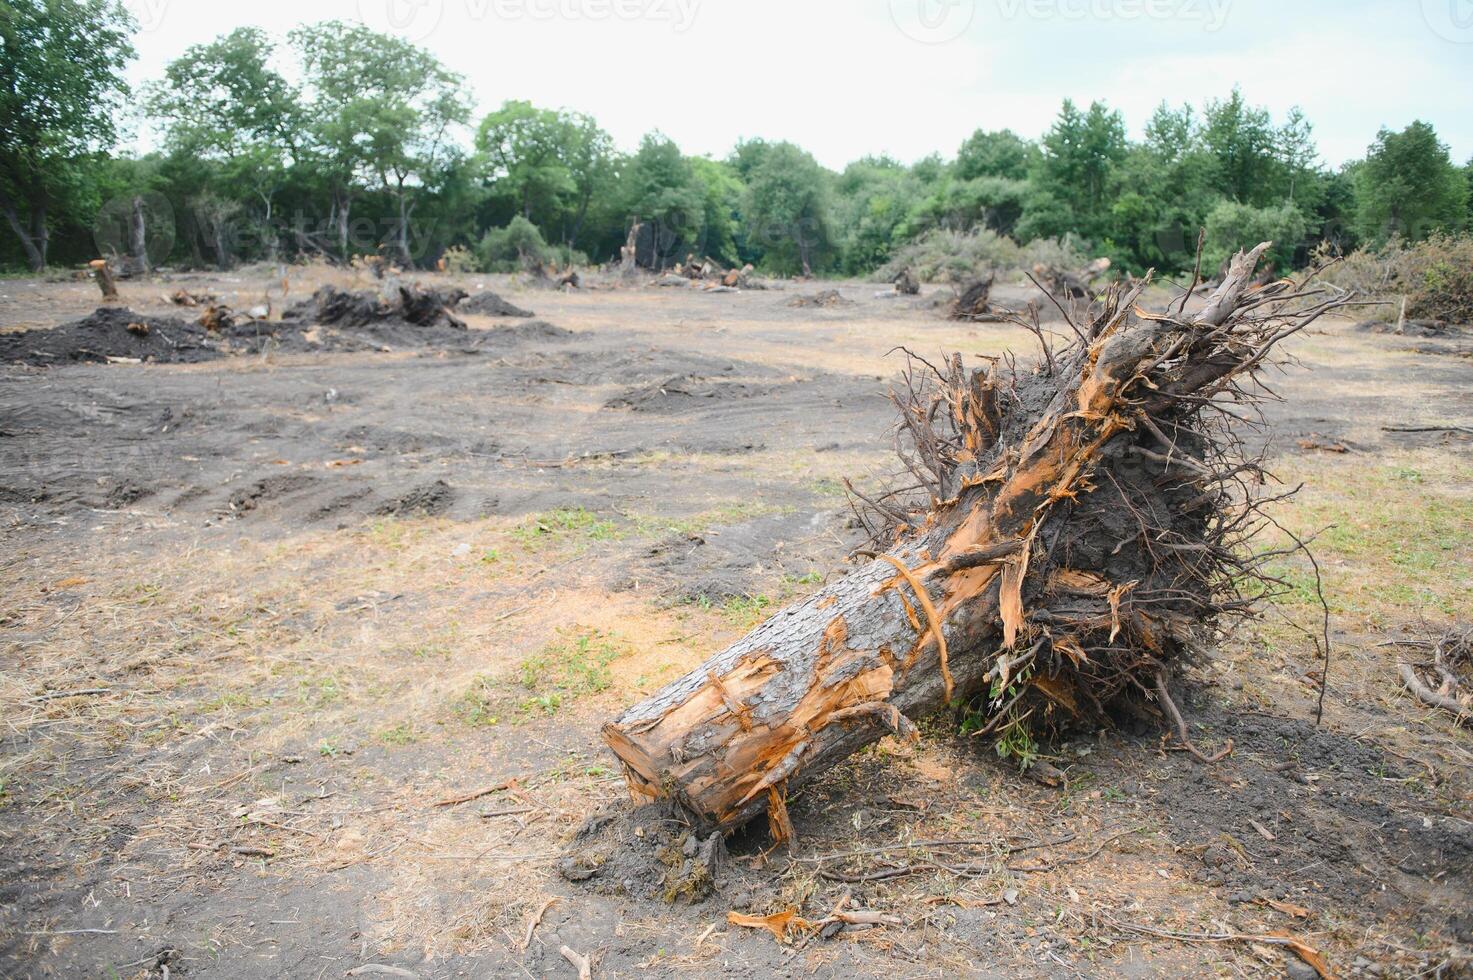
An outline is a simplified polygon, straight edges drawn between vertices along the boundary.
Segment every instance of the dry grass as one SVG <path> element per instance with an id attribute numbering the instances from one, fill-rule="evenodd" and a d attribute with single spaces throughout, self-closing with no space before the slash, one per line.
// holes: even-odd
<path id="1" fill-rule="evenodd" d="M 6 632 L 0 703 L 13 750 L 0 761 L 0 823 L 23 807 L 44 833 L 102 850 L 112 825 L 136 826 L 124 856 L 156 862 L 193 888 L 231 877 L 306 881 L 331 891 L 340 872 L 367 864 L 389 882 L 360 910 L 371 950 L 517 954 L 527 918 L 554 890 L 550 857 L 593 807 L 622 798 L 622 780 L 596 742 L 600 721 L 698 663 L 827 573 L 795 561 L 772 594 L 709 608 L 605 591 L 606 569 L 658 535 L 705 530 L 781 510 L 775 488 L 800 484 L 839 507 L 838 479 L 890 465 L 884 443 L 873 448 L 806 455 L 763 450 L 736 457 L 655 453 L 620 461 L 677 482 L 720 471 L 753 488 L 743 499 L 714 498 L 689 513 L 669 513 L 656 502 L 624 513 L 550 512 L 528 518 L 375 520 L 341 531 L 198 539 L 163 515 L 142 516 L 128 535 L 99 534 L 63 548 L 39 538 L 0 566 L 0 624 Z M 1473 619 L 1473 473 L 1463 444 L 1381 453 L 1305 454 L 1288 444 L 1278 474 L 1306 491 L 1278 515 L 1298 534 L 1315 533 L 1338 641 L 1331 677 L 1331 722 L 1443 767 L 1473 764 L 1466 734 L 1399 692 L 1393 649 L 1375 645 L 1409 624 Z M 1153 824 L 1114 843 L 1090 862 L 1021 876 L 1004 869 L 966 881 L 932 876 L 865 888 L 866 903 L 905 912 L 906 927 L 859 939 L 875 974 L 895 974 L 898 962 L 959 974 L 998 957 L 993 931 L 1016 924 L 1020 943 L 1048 939 L 1099 973 L 1150 964 L 1158 973 L 1257 975 L 1283 966 L 1250 947 L 1142 946 L 1096 916 L 1097 908 L 1188 933 L 1225 923 L 1292 929 L 1345 952 L 1407 937 L 1350 909 L 1318 908 L 1309 924 L 1260 908 L 1249 915 L 1188 875 L 1199 862 Z M 886 807 L 853 804 L 888 797 L 916 837 L 1088 834 L 1131 823 L 1132 807 L 1113 787 L 1082 781 L 1060 791 L 1031 787 L 937 731 L 915 746 L 888 739 L 830 773 L 820 790 L 854 832 L 835 846 L 859 847 L 896 828 Z M 558 325 L 598 331 L 612 320 L 662 341 L 779 367 L 875 375 L 893 345 L 987 353 L 1033 349 L 1022 330 L 906 317 L 890 321 L 828 313 L 803 326 L 822 340 L 794 351 L 763 339 L 792 325 L 726 308 L 695 324 L 653 290 L 555 297 Z M 1379 443 L 1390 404 L 1408 421 L 1434 420 L 1447 387 L 1418 373 L 1422 361 L 1335 326 L 1298 343 L 1299 356 L 1355 381 L 1346 440 Z M 1281 570 L 1299 588 L 1223 652 L 1216 675 L 1266 703 L 1308 705 L 1317 693 L 1313 644 L 1298 628 L 1317 626 L 1307 563 L 1286 559 Z M 709 973 L 742 955 L 718 909 L 622 919 L 627 935 L 651 937 L 649 969 Z M 814 877 L 795 871 L 778 882 L 774 901 L 797 902 L 815 893 Z M 519 787 L 446 808 L 434 801 L 500 782 L 520 773 Z M 293 285 L 293 298 L 324 281 L 353 286 L 353 274 L 311 269 Z M 813 943 L 792 965 L 821 972 L 836 958 L 832 945 Z M 59 287 L 80 314 L 96 306 L 86 283 Z M 273 371 L 269 359 L 170 370 Z M 542 314 L 540 294 L 520 295 L 501 278 L 484 281 Z M 217 948 L 249 942 L 242 930 L 217 928 L 208 938 Z M 1313 376 L 1288 374 L 1288 397 L 1316 394 Z M 616 465 L 598 458 L 575 464 L 583 477 Z M 1014 887 L 1023 891 L 1020 907 L 988 905 Z M 853 794 L 881 777 L 899 788 Z M 1021 954 L 1010 966 L 1040 968 Z"/>

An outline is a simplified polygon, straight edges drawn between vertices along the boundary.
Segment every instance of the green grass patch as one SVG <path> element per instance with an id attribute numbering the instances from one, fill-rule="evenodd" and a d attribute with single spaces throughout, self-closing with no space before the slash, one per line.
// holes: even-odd
<path id="1" fill-rule="evenodd" d="M 471 686 L 454 704 L 454 714 L 462 723 L 474 727 L 498 725 L 505 718 L 524 720 L 531 717 L 555 715 L 564 707 L 581 698 L 610 689 L 614 681 L 612 663 L 633 651 L 631 645 L 616 634 L 588 627 L 575 627 L 558 631 L 557 638 L 520 663 L 512 675 L 500 678 L 478 675 Z"/>
<path id="2" fill-rule="evenodd" d="M 378 732 L 379 739 L 387 745 L 404 746 L 417 740 L 417 736 L 410 724 L 406 722 Z"/>
<path id="3" fill-rule="evenodd" d="M 620 529 L 614 522 L 602 519 L 581 506 L 574 508 L 560 508 L 532 516 L 511 530 L 511 537 L 526 547 L 536 547 L 549 542 L 573 539 L 589 541 L 606 541 L 613 540 L 620 536 Z"/>
<path id="4" fill-rule="evenodd" d="M 559 631 L 559 638 L 521 663 L 518 677 L 521 688 L 528 693 L 520 704 L 524 711 L 540 711 L 546 714 L 554 714 L 564 701 L 607 690 L 613 683 L 611 663 L 629 652 L 628 646 L 613 634 L 589 627 Z"/>

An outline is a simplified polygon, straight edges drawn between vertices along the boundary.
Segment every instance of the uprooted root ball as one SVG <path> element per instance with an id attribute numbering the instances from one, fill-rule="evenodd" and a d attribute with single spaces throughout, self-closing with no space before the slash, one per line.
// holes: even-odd
<path id="1" fill-rule="evenodd" d="M 604 736 L 622 762 L 636 800 L 674 799 L 706 825 L 732 830 L 765 809 L 777 837 L 790 833 L 784 802 L 790 789 L 886 732 L 906 732 L 905 717 L 968 704 L 968 727 L 1023 757 L 1039 728 L 1098 724 L 1115 711 L 1146 713 L 1171 724 L 1186 748 L 1200 757 L 1168 692 L 1169 670 L 1214 643 L 1222 625 L 1285 588 L 1264 573 L 1265 564 L 1284 551 L 1253 553 L 1254 538 L 1273 520 L 1264 512 L 1266 473 L 1243 449 L 1239 419 L 1252 422 L 1256 373 L 1275 345 L 1342 301 L 1288 281 L 1250 286 L 1264 244 L 1236 257 L 1224 281 L 1199 310 L 1186 311 L 1190 290 L 1160 314 L 1139 307 L 1146 283 L 1110 288 L 1058 350 L 1038 331 L 1042 358 L 1031 371 L 996 362 L 968 371 L 959 356 L 911 375 L 907 393 L 897 397 L 909 485 L 869 495 L 859 513 L 875 537 L 871 560 L 760 625 L 746 637 L 605 725 Z"/>

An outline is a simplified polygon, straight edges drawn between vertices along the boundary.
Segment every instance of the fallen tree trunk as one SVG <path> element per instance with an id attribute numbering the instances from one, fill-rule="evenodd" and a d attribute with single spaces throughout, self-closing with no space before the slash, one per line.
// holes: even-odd
<path id="1" fill-rule="evenodd" d="M 1197 647 L 1221 613 L 1247 608 L 1235 586 L 1258 567 L 1240 557 L 1238 536 L 1255 531 L 1253 495 L 1230 492 L 1257 468 L 1233 459 L 1236 442 L 1218 443 L 1206 416 L 1217 393 L 1248 397 L 1232 380 L 1257 368 L 1270 347 L 1336 304 L 1289 308 L 1312 294 L 1284 282 L 1250 295 L 1248 284 L 1266 243 L 1235 258 L 1230 275 L 1196 315 L 1150 315 L 1135 308 L 1145 283 L 1124 294 L 1114 289 L 1068 351 L 1045 350 L 1038 372 L 1005 374 L 998 365 L 965 373 L 959 355 L 935 373 L 943 389 L 928 402 L 912 383 L 910 402 L 899 404 L 916 452 L 909 466 L 927 487 L 927 499 L 908 511 L 882 502 L 888 547 L 859 568 L 762 624 L 740 641 L 607 724 L 602 735 L 622 762 L 635 801 L 676 800 L 707 827 L 731 831 L 766 808 L 775 837 L 788 836 L 786 791 L 889 732 L 911 731 L 907 719 L 981 694 L 984 733 L 1052 718 L 1099 718 L 1121 698 L 1167 699 L 1165 668 Z"/>

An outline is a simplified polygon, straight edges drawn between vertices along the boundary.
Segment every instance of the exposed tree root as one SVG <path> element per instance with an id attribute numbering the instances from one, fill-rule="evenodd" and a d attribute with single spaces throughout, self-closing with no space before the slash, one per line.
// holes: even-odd
<path id="1" fill-rule="evenodd" d="M 1188 752 L 1199 761 L 1210 764 L 1215 763 L 1230 755 L 1233 750 L 1232 739 L 1227 740 L 1223 749 L 1212 755 L 1208 755 L 1199 750 L 1190 737 L 1187 725 L 1169 692 L 1165 670 L 1157 670 L 1155 681 L 1155 688 L 1160 701 L 1176 727 L 1179 739 Z"/>
<path id="2" fill-rule="evenodd" d="M 1291 586 L 1264 573 L 1265 563 L 1301 546 L 1254 552 L 1261 531 L 1275 529 L 1261 507 L 1289 495 L 1268 496 L 1262 463 L 1245 451 L 1240 432 L 1265 394 L 1253 379 L 1274 346 L 1344 301 L 1288 280 L 1252 286 L 1265 243 L 1234 258 L 1220 286 L 1191 314 L 1185 296 L 1159 314 L 1140 307 L 1147 281 L 1109 287 L 1096 302 L 1064 312 L 1072 338 L 1059 343 L 1032 320 L 1042 356 L 1028 369 L 995 358 L 969 371 L 958 354 L 937 365 L 909 354 L 895 402 L 900 412 L 897 446 L 905 471 L 899 488 L 865 493 L 854 506 L 874 542 L 853 571 L 765 622 L 742 640 L 607 724 L 603 735 L 622 762 L 635 800 L 674 799 L 705 827 L 730 831 L 767 808 L 775 833 L 791 834 L 782 802 L 791 788 L 900 725 L 893 719 L 933 712 L 961 698 L 971 725 L 1023 756 L 1034 737 L 1055 728 L 1100 726 L 1118 710 L 1141 711 L 1153 695 L 1189 752 L 1206 763 L 1224 757 L 1197 749 L 1166 685 L 1166 671 L 1211 647 L 1220 631 Z"/>

